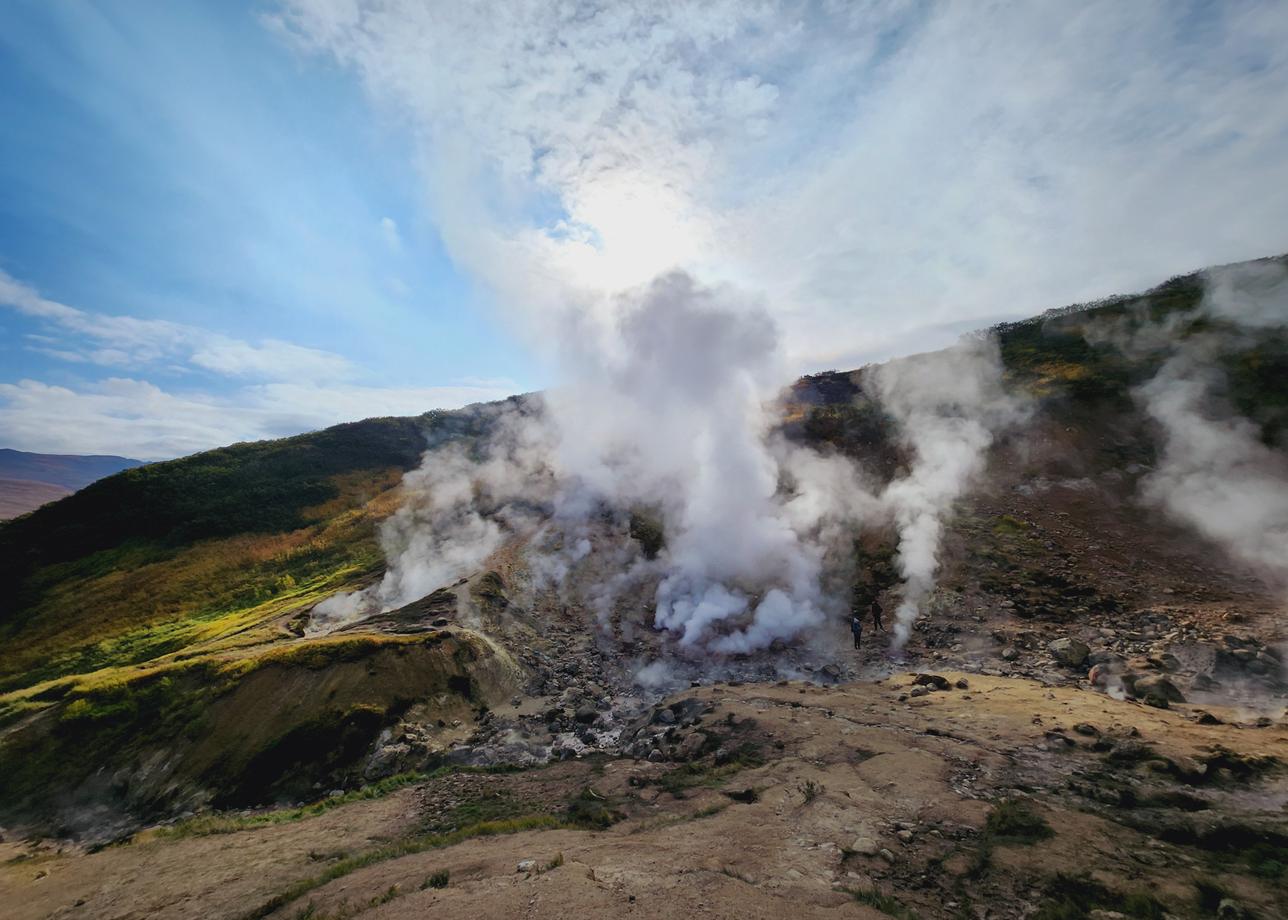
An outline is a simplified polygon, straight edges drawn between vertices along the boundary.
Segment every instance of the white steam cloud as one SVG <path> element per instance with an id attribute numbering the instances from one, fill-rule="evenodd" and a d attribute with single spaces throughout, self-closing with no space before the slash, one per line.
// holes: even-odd
<path id="1" fill-rule="evenodd" d="M 542 416 L 502 416 L 489 443 L 476 458 L 456 443 L 428 452 L 424 464 L 405 480 L 406 503 L 381 531 L 390 566 L 382 582 L 365 591 L 332 599 L 316 607 L 318 629 L 406 603 L 474 571 L 511 536 L 528 534 L 528 559 L 541 579 L 558 583 L 594 550 L 590 523 L 606 509 L 654 508 L 664 526 L 666 545 L 652 563 L 609 546 L 598 550 L 613 570 L 598 579 L 588 603 L 603 615 L 618 594 L 650 578 L 656 583 L 654 627 L 672 632 L 681 648 L 726 653 L 750 652 L 820 626 L 828 604 L 820 589 L 824 559 L 851 525 L 879 508 L 853 465 L 841 457 L 824 457 L 772 434 L 772 401 L 785 377 L 777 330 L 766 312 L 729 289 L 703 287 L 679 272 L 617 297 L 609 309 L 567 315 L 561 364 L 570 379 L 547 395 Z"/>
<path id="2" fill-rule="evenodd" d="M 381 526 L 380 541 L 388 564 L 382 579 L 368 589 L 330 597 L 313 608 L 311 631 L 325 632 L 357 619 L 405 605 L 474 572 L 513 533 L 535 530 L 539 526 L 542 503 L 551 500 L 553 483 L 547 463 L 550 447 L 543 441 L 549 432 L 529 415 L 509 406 L 490 410 L 500 416 L 500 422 L 482 447 L 450 442 L 428 452 L 421 466 L 406 474 L 402 483 L 403 503 Z"/>
<path id="3" fill-rule="evenodd" d="M 876 367 L 868 375 L 886 409 L 899 425 L 901 442 L 912 454 L 909 473 L 889 484 L 882 494 L 883 503 L 893 514 L 901 539 L 897 559 L 904 587 L 895 616 L 895 646 L 900 647 L 908 640 L 913 624 L 936 581 L 943 526 L 953 504 L 983 469 L 987 450 L 998 432 L 1024 419 L 1027 405 L 1005 391 L 996 342 L 992 338 L 969 339 L 954 348 L 900 360 Z"/>
<path id="4" fill-rule="evenodd" d="M 1225 548 L 1234 557 L 1256 569 L 1281 588 L 1288 587 L 1288 457 L 1262 442 L 1258 425 L 1240 415 L 1219 395 L 1226 381 L 1218 362 L 1222 355 L 1245 347 L 1253 341 L 1248 330 L 1288 326 L 1288 272 L 1281 263 L 1269 262 L 1214 270 L 1207 274 L 1205 296 L 1196 313 L 1239 325 L 1239 330 L 1202 333 L 1183 340 L 1153 378 L 1135 393 L 1147 414 L 1161 427 L 1162 441 L 1157 467 L 1141 482 L 1141 496 Z"/>
<path id="5" fill-rule="evenodd" d="M 567 314 L 561 365 L 569 379 L 546 396 L 541 414 L 498 413 L 488 443 L 472 450 L 455 442 L 431 451 L 404 483 L 407 503 L 383 527 L 389 570 L 378 585 L 318 606 L 318 629 L 412 601 L 475 571 L 512 537 L 521 538 L 536 585 L 560 589 L 568 600 L 585 604 L 605 625 L 617 599 L 632 591 L 652 591 L 655 629 L 670 631 L 679 649 L 689 653 L 744 654 L 818 630 L 829 616 L 845 612 L 848 597 L 823 590 L 828 566 L 844 559 L 857 526 L 893 519 L 898 525 L 903 592 L 896 619 L 896 647 L 902 646 L 936 579 L 942 530 L 954 501 L 971 485 L 997 432 L 1023 416 L 1022 405 L 1004 391 L 996 344 L 985 338 L 869 371 L 868 382 L 896 422 L 908 455 L 908 473 L 878 491 L 853 461 L 836 454 L 823 454 L 776 434 L 776 396 L 785 377 L 777 329 L 765 310 L 730 288 L 704 287 L 685 274 L 672 272 L 593 312 Z M 620 534 L 624 511 L 644 507 L 660 519 L 666 542 L 652 561 Z M 619 523 L 616 541 L 595 525 L 607 517 Z M 593 579 L 569 577 L 584 563 L 592 566 Z"/>

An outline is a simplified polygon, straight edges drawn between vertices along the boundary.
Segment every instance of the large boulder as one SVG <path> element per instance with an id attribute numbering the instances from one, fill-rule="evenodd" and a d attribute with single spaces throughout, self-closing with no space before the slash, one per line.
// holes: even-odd
<path id="1" fill-rule="evenodd" d="M 1185 698 L 1179 689 L 1166 677 L 1162 675 L 1152 675 L 1138 678 L 1132 687 L 1132 691 L 1135 696 L 1148 702 L 1152 700 L 1181 703 L 1185 702 Z"/>
<path id="2" fill-rule="evenodd" d="M 1047 648 L 1059 663 L 1067 667 L 1080 667 L 1085 663 L 1090 652 L 1089 646 L 1079 640 L 1067 636 L 1050 642 Z"/>

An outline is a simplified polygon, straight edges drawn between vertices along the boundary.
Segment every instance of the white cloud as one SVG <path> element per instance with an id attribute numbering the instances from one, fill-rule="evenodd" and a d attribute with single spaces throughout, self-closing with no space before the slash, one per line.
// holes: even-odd
<path id="1" fill-rule="evenodd" d="M 873 2 L 859 4 L 449 3 L 285 0 L 280 25 L 302 45 L 330 54 L 359 73 L 373 96 L 410 121 L 426 142 L 421 154 L 437 219 L 454 258 L 490 283 L 539 329 L 549 305 L 632 285 L 674 265 L 767 294 L 798 364 L 847 365 L 857 358 L 905 348 L 918 329 L 968 318 L 1023 313 L 1145 285 L 1180 270 L 1288 249 L 1288 6 L 1251 0 L 1187 8 L 1165 0 L 1077 5 Z"/>
<path id="2" fill-rule="evenodd" d="M 402 248 L 402 241 L 400 231 L 396 222 L 391 217 L 386 216 L 381 218 L 380 223 L 381 234 L 390 250 L 394 252 L 399 252 Z"/>
<path id="3" fill-rule="evenodd" d="M 148 460 L 169 458 L 240 441 L 280 437 L 356 419 L 382 415 L 413 415 L 434 408 L 455 408 L 475 402 L 495 400 L 510 394 L 507 390 L 462 386 L 392 389 L 352 385 L 318 386 L 296 383 L 272 383 L 242 388 L 224 397 L 198 392 L 170 392 L 146 381 L 127 378 L 111 378 L 76 389 L 29 380 L 0 384 L 0 443 L 13 448 L 38 452 L 118 454 Z"/>
<path id="4" fill-rule="evenodd" d="M 375 387 L 355 382 L 358 369 L 340 355 L 270 339 L 253 344 L 200 328 L 165 321 L 100 315 L 46 299 L 0 270 L 0 304 L 45 322 L 52 333 L 27 333 L 28 349 L 64 361 L 125 369 L 136 376 L 152 369 L 172 374 L 201 369 L 234 381 L 234 386 L 218 395 L 200 390 L 170 391 L 135 376 L 117 376 L 71 388 L 28 379 L 0 384 L 0 445 L 38 452 L 118 454 L 149 460 L 182 455 L 239 441 L 278 437 L 352 420 L 381 415 L 411 415 L 504 398 L 516 390 L 513 380 L 465 380 L 453 385 L 428 387 Z"/>
<path id="5" fill-rule="evenodd" d="M 48 356 L 76 363 L 89 363 L 138 373 L 151 365 L 186 364 L 225 376 L 250 379 L 326 381 L 351 377 L 356 370 L 346 358 L 334 353 L 270 339 L 254 344 L 198 327 L 161 320 L 97 314 L 44 298 L 34 289 L 0 270 L 0 304 L 44 322 L 50 335 L 28 336 L 41 344 L 28 347 Z"/>

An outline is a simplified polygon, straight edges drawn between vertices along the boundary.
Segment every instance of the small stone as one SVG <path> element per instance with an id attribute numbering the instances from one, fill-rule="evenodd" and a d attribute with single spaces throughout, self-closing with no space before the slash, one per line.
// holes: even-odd
<path id="1" fill-rule="evenodd" d="M 1019 656 L 1018 651 L 1014 648 L 1008 647 L 1002 651 L 1001 656 L 1003 660 L 1010 661 L 1016 660 Z"/>
<path id="2" fill-rule="evenodd" d="M 913 841 L 914 835 L 912 831 L 904 829 L 906 830 L 899 830 L 896 834 L 896 836 L 902 843 L 909 844 Z"/>
<path id="3" fill-rule="evenodd" d="M 881 859 L 888 863 L 893 865 L 896 861 L 896 858 L 892 851 L 886 848 L 881 848 L 878 853 Z"/>
<path id="4" fill-rule="evenodd" d="M 532 859 L 525 859 L 518 862 L 516 870 L 517 873 L 532 873 L 536 868 L 536 860 Z"/>
<path id="5" fill-rule="evenodd" d="M 1246 912 L 1238 902 L 1230 898 L 1223 898 L 1219 903 L 1216 916 L 1220 920 L 1242 920 L 1247 916 Z"/>
<path id="6" fill-rule="evenodd" d="M 921 697 L 928 695 L 930 691 L 924 687 L 915 687 L 909 691 L 909 696 L 914 698 Z"/>
<path id="7" fill-rule="evenodd" d="M 1073 725 L 1073 731 L 1081 735 L 1092 737 L 1100 734 L 1099 730 L 1096 726 L 1086 722 L 1081 722 Z"/>
<path id="8" fill-rule="evenodd" d="M 957 689 L 964 690 L 969 689 L 969 681 L 965 678 L 960 678 L 955 682 L 955 686 Z"/>
<path id="9" fill-rule="evenodd" d="M 849 849 L 860 855 L 867 856 L 875 856 L 880 852 L 880 848 L 877 842 L 874 838 L 867 836 L 859 836 L 853 843 Z"/>

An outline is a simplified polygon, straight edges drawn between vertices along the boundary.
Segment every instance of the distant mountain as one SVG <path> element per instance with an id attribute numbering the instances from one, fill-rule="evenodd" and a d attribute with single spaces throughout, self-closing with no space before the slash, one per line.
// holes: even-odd
<path id="1" fill-rule="evenodd" d="M 142 461 L 116 456 L 93 456 L 36 454 L 4 448 L 0 450 L 0 520 L 10 519 L 70 494 L 95 481 L 123 470 L 141 466 Z"/>
<path id="2" fill-rule="evenodd" d="M 56 484 L 29 480 L 0 478 L 0 520 L 7 520 L 13 518 L 51 502 L 72 494 L 71 490 Z"/>

